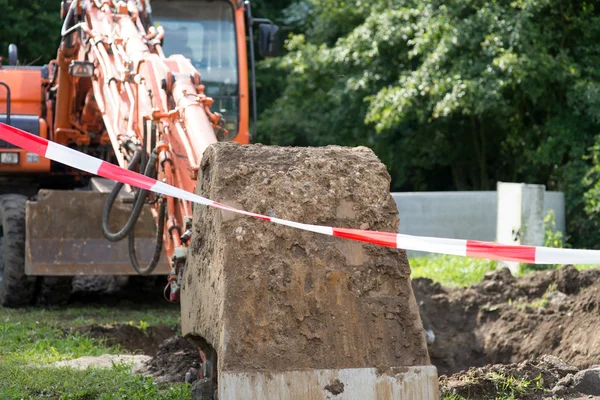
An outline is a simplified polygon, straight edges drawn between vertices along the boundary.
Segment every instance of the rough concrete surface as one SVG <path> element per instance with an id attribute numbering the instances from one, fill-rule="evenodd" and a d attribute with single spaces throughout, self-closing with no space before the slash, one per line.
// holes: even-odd
<path id="1" fill-rule="evenodd" d="M 189 250 L 182 291 L 182 333 L 202 337 L 217 350 L 220 371 L 262 370 L 279 371 L 307 368 L 362 368 L 366 367 L 430 365 L 424 332 L 409 278 L 409 268 L 405 251 L 359 243 L 295 229 L 195 204 L 193 241 Z M 243 146 L 231 143 L 219 143 L 208 148 L 204 155 L 196 192 L 217 201 L 250 211 L 304 223 L 397 232 L 399 223 L 396 206 L 389 192 L 390 178 L 385 167 L 369 149 L 332 146 L 317 148 L 290 148 L 256 145 Z"/>

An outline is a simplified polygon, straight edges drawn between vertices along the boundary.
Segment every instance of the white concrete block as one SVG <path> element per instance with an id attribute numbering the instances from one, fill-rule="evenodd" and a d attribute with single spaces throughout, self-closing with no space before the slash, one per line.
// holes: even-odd
<path id="1" fill-rule="evenodd" d="M 300 370 L 277 372 L 268 371 L 236 372 L 227 371 L 222 373 L 219 380 L 219 399 L 226 400 L 330 400 L 439 400 L 439 393 L 437 371 L 434 366 L 413 366 L 409 367 Z"/>
<path id="2" fill-rule="evenodd" d="M 545 189 L 545 185 L 497 182 L 497 219 L 496 242 L 505 244 L 539 246 L 544 245 Z M 519 262 L 500 262 L 500 266 L 507 266 L 514 275 L 519 272 Z"/>

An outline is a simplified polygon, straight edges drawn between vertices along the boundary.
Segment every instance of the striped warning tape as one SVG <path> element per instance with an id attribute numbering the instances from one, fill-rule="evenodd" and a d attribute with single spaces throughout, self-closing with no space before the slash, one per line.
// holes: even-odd
<path id="1" fill-rule="evenodd" d="M 307 224 L 271 217 L 237 209 L 175 187 L 85 154 L 5 124 L 0 123 L 0 139 L 31 152 L 71 167 L 139 188 L 204 205 L 218 208 L 287 226 L 303 230 L 352 240 L 401 249 L 488 259 L 536 264 L 600 264 L 600 251 L 592 250 L 564 249 L 541 247 L 509 245 L 480 241 L 414 236 L 394 233 L 331 227 Z"/>

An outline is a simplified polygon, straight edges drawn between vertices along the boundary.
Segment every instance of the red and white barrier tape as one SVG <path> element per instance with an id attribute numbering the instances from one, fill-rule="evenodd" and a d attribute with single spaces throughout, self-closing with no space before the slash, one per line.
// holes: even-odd
<path id="1" fill-rule="evenodd" d="M 10 126 L 0 123 L 0 139 L 31 152 L 71 167 L 139 188 L 204 205 L 218 208 L 264 220 L 307 231 L 369 243 L 401 249 L 488 259 L 536 264 L 600 264 L 600 251 L 509 245 L 480 241 L 413 236 L 394 233 L 330 227 L 300 223 L 253 213 L 231 207 L 158 181 L 143 175 L 109 163 Z"/>

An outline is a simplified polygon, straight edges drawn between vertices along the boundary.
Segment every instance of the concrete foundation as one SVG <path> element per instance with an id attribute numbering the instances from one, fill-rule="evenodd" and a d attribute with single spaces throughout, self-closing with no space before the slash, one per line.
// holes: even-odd
<path id="1" fill-rule="evenodd" d="M 392 368 L 386 370 L 373 368 L 290 371 L 275 373 L 249 372 L 225 372 L 220 378 L 220 400 L 264 400 L 276 398 L 280 400 L 324 400 L 328 399 L 343 400 L 370 400 L 387 399 L 410 400 L 426 400 L 439 399 L 436 367 L 431 366 Z"/>
<path id="2" fill-rule="evenodd" d="M 346 376 L 344 398 L 437 398 L 437 379 L 430 379 L 436 372 L 430 365 L 423 328 L 409 278 L 410 271 L 405 251 L 350 241 L 298 230 L 212 208 L 196 205 L 194 211 L 194 231 L 184 275 L 182 293 L 182 330 L 185 335 L 200 337 L 216 353 L 219 398 L 326 398 L 320 383 Z M 398 212 L 389 190 L 390 178 L 384 166 L 369 149 L 332 146 L 319 148 L 286 148 L 218 143 L 205 151 L 196 193 L 227 204 L 250 211 L 305 223 L 398 232 Z M 384 379 L 372 371 L 409 371 L 405 367 L 424 368 L 429 378 L 406 381 L 406 374 Z M 401 397 L 399 393 L 412 385 L 419 388 L 414 392 L 434 393 L 434 397 Z M 315 397 L 292 397 L 288 383 L 304 393 L 315 393 Z M 381 397 L 376 387 L 390 387 L 389 395 Z M 244 390 L 249 396 L 233 397 L 237 390 Z"/>

